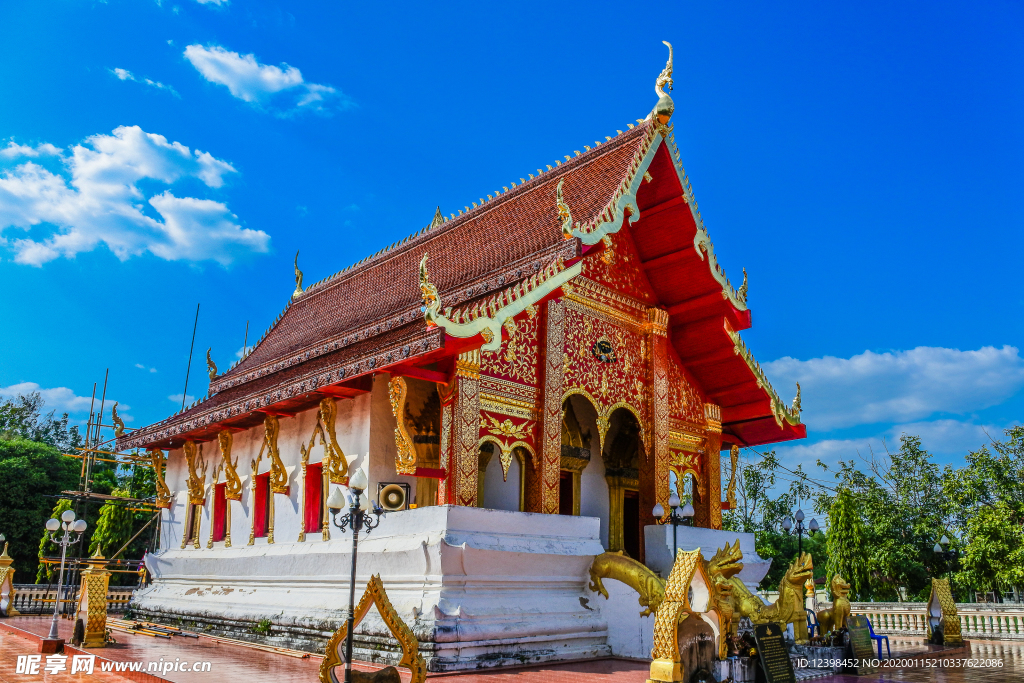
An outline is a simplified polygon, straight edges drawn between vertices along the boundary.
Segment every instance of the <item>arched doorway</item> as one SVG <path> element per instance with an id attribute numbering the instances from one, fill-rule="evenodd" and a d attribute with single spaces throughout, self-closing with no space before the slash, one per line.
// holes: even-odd
<path id="1" fill-rule="evenodd" d="M 609 427 L 604 443 L 603 459 L 609 491 L 609 551 L 621 550 L 634 559 L 640 559 L 643 534 L 641 523 L 639 488 L 639 468 L 643 447 L 639 422 L 633 412 L 625 408 L 618 408 L 609 415 Z"/>
<path id="2" fill-rule="evenodd" d="M 500 455 L 500 447 L 493 442 L 487 441 L 480 445 L 478 479 L 478 507 L 498 510 L 523 511 L 525 465 L 529 456 L 522 448 L 517 447 L 512 452 L 506 477 L 503 472 Z"/>

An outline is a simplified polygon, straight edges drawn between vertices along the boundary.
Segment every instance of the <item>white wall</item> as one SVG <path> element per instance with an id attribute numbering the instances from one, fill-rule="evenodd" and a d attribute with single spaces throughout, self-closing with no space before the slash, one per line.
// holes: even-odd
<path id="1" fill-rule="evenodd" d="M 520 511 L 521 466 L 518 458 L 513 455 L 507 477 L 507 481 L 503 481 L 499 450 L 496 446 L 495 452 L 491 457 L 484 475 L 484 497 L 478 507 L 510 511 Z"/>
<path id="2" fill-rule="evenodd" d="M 592 453 L 591 460 L 581 475 L 581 491 L 580 512 L 581 516 L 588 516 L 600 518 L 600 535 L 602 546 L 608 548 L 610 506 L 608 485 L 605 476 L 605 467 L 603 459 L 596 449 Z"/>
<path id="3" fill-rule="evenodd" d="M 288 473 L 290 491 L 287 495 L 275 493 L 275 543 L 297 541 L 303 521 L 303 509 L 301 477 L 301 447 L 307 445 L 317 420 L 318 408 L 311 408 L 292 417 L 280 417 L 278 443 L 281 458 Z M 231 508 L 231 530 L 232 547 L 248 544 L 254 505 L 251 462 L 256 458 L 263 443 L 264 426 L 258 425 L 243 432 L 234 433 L 231 452 L 243 487 L 241 501 L 227 501 Z M 370 449 L 370 423 L 373 394 L 364 394 L 351 399 L 337 399 L 336 433 L 339 445 L 352 467 L 363 466 Z M 173 507 L 163 512 L 160 548 L 178 549 L 186 532 L 184 526 L 187 515 L 187 465 L 181 448 L 169 452 L 165 480 L 174 498 Z M 200 548 L 205 549 L 210 537 L 213 499 L 213 470 L 223 462 L 217 440 L 201 444 L 202 455 L 207 464 L 206 495 L 199 536 Z M 324 449 L 318 441 L 310 452 L 309 463 L 322 462 Z M 264 474 L 270 470 L 270 456 L 265 451 L 255 474 Z M 322 540 L 319 534 L 307 534 L 306 543 Z M 391 440 L 391 461 L 393 469 L 394 442 L 392 425 Z M 267 545 L 265 537 L 255 539 L 255 545 Z M 217 480 L 222 483 L 226 480 L 223 470 Z M 224 542 L 216 542 L 213 547 L 223 547 Z M 371 490 L 375 495 L 376 485 L 371 482 Z M 390 403 L 386 412 L 390 418 Z"/>

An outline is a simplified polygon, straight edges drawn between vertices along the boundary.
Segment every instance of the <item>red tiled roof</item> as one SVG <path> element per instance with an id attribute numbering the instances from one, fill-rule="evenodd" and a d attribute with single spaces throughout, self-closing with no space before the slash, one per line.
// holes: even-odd
<path id="1" fill-rule="evenodd" d="M 394 247 L 310 287 L 298 298 L 292 301 L 255 347 L 243 360 L 210 383 L 210 398 L 183 412 L 117 440 L 119 449 L 168 444 L 170 439 L 265 406 L 271 395 L 286 398 L 396 362 L 429 353 L 444 345 L 441 330 L 424 330 L 417 266 L 424 252 L 430 255 L 431 281 L 439 288 L 444 306 L 455 306 L 501 289 L 530 276 L 557 257 L 567 260 L 580 256 L 579 241 L 563 239 L 556 206 L 556 184 L 565 178 L 563 192 L 576 220 L 587 222 L 602 212 L 625 176 L 630 163 L 649 131 L 645 123 L 439 226 L 421 232 Z M 412 343 L 388 343 L 393 335 Z M 326 363 L 331 371 L 319 370 Z"/>

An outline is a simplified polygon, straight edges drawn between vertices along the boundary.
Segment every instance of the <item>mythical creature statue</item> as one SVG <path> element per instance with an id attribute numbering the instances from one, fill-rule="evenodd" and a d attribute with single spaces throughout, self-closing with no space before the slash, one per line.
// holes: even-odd
<path id="1" fill-rule="evenodd" d="M 216 378 L 218 373 L 218 369 L 215 363 L 212 359 L 211 355 L 212 347 L 209 347 L 206 355 L 208 374 L 209 378 L 211 381 Z"/>
<path id="2" fill-rule="evenodd" d="M 740 616 L 736 602 L 738 595 L 735 589 L 737 583 L 746 592 L 746 588 L 739 580 L 734 578 L 743 568 L 742 560 L 743 555 L 738 540 L 732 545 L 726 544 L 725 548 L 719 549 L 707 564 L 707 571 L 714 589 L 714 597 L 721 620 L 721 631 L 719 659 L 727 659 L 729 638 L 738 634 Z"/>
<path id="3" fill-rule="evenodd" d="M 424 253 L 420 263 L 420 282 L 421 294 L 424 306 L 423 308 L 428 325 L 436 325 L 435 319 L 440 313 L 441 302 L 437 287 L 430 282 L 427 268 L 428 254 Z"/>
<path id="4" fill-rule="evenodd" d="M 297 262 L 299 251 L 297 249 L 294 262 L 294 267 L 296 288 L 292 295 L 293 299 L 299 298 L 303 293 L 302 283 L 303 281 L 303 274 L 298 267 Z"/>
<path id="5" fill-rule="evenodd" d="M 803 594 L 803 586 L 808 577 L 813 576 L 813 563 L 811 555 L 807 553 L 802 553 L 793 562 L 779 583 L 779 599 L 771 605 L 762 607 L 754 614 L 750 616 L 753 623 L 762 623 L 773 622 L 783 625 L 791 622 L 794 627 L 794 638 L 796 643 L 803 645 L 809 642 L 807 630 L 806 611 Z"/>
<path id="6" fill-rule="evenodd" d="M 818 611 L 816 615 L 822 634 L 846 627 L 851 608 L 848 597 L 850 585 L 837 573 L 831 581 L 831 587 L 833 599 L 833 604 L 831 608 Z"/>
<path id="7" fill-rule="evenodd" d="M 621 551 L 608 552 L 596 557 L 590 569 L 590 590 L 601 594 L 607 599 L 609 595 L 601 579 L 609 578 L 622 582 L 638 592 L 640 606 L 646 608 L 641 612 L 641 616 L 647 616 L 657 611 L 665 597 L 665 582 L 644 565 L 624 555 Z"/>
<path id="8" fill-rule="evenodd" d="M 118 414 L 117 407 L 119 404 L 116 400 L 112 408 L 112 421 L 114 425 L 115 436 L 120 437 L 124 435 L 125 427 L 123 420 Z"/>

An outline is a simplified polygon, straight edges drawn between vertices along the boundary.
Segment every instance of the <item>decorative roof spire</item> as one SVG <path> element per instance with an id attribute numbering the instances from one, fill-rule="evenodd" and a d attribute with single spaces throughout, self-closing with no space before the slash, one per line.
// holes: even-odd
<path id="1" fill-rule="evenodd" d="M 125 427 L 123 420 L 118 414 L 117 409 L 119 404 L 116 400 L 112 408 L 112 420 L 114 427 L 116 437 L 120 437 L 124 435 Z"/>
<path id="2" fill-rule="evenodd" d="M 303 293 L 302 285 L 303 275 L 299 269 L 297 264 L 297 260 L 299 253 L 298 249 L 295 256 L 294 264 L 296 288 L 292 295 L 293 300 L 299 298 Z"/>
<path id="3" fill-rule="evenodd" d="M 666 66 L 656 80 L 655 92 L 660 97 L 653 112 L 659 124 L 666 125 L 674 112 L 674 104 L 670 96 L 665 92 L 664 87 L 668 85 L 668 90 L 672 90 L 673 86 L 673 81 L 672 77 L 673 69 L 673 52 L 672 45 L 666 41 L 662 41 L 669 49 L 669 57 Z"/>
<path id="4" fill-rule="evenodd" d="M 443 225 L 445 221 L 444 216 L 442 215 L 438 206 L 432 221 L 430 225 L 430 229 Z"/>

